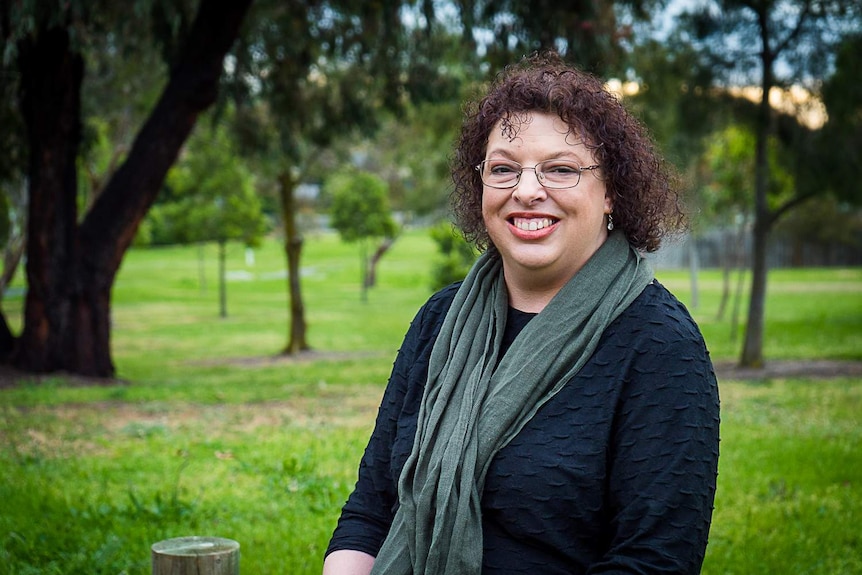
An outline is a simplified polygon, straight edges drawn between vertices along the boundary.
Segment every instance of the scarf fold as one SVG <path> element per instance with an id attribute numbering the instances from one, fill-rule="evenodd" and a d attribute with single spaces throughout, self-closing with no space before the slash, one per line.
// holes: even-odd
<path id="1" fill-rule="evenodd" d="M 414 445 L 398 480 L 399 508 L 371 572 L 375 575 L 468 575 L 481 573 L 483 555 L 481 501 L 487 470 L 495 454 L 518 433 L 538 410 L 576 374 L 592 355 L 605 328 L 620 315 L 654 278 L 648 264 L 628 244 L 622 232 L 613 233 L 582 268 L 516 338 L 501 361 L 497 361 L 508 311 L 508 297 L 499 256 L 481 255 L 455 295 L 430 355 L 428 378 L 421 405 Z"/>

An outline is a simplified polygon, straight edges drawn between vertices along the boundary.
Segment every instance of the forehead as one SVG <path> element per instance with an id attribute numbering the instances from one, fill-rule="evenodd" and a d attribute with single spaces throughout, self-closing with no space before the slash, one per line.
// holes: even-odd
<path id="1" fill-rule="evenodd" d="M 583 138 L 556 114 L 536 111 L 511 114 L 497 121 L 488 136 L 487 154 L 502 153 L 535 152 L 541 154 L 575 154 L 581 156 L 588 151 Z"/>

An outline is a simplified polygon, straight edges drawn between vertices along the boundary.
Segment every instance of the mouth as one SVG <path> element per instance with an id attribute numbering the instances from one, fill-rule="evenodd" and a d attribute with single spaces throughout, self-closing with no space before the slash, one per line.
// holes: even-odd
<path id="1" fill-rule="evenodd" d="M 520 230 L 525 231 L 538 231 L 556 224 L 559 220 L 555 218 L 546 217 L 536 218 L 513 217 L 508 220 L 511 225 Z"/>

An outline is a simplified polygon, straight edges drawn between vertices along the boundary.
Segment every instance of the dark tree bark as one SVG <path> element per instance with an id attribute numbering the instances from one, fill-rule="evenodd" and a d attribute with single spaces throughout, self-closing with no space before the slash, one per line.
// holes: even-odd
<path id="1" fill-rule="evenodd" d="M 154 202 L 166 174 L 200 114 L 215 101 L 224 57 L 238 34 L 251 0 L 236 0 L 232 2 L 203 2 L 170 74 L 169 82 L 133 145 L 128 157 L 111 179 L 81 224 L 77 225 L 75 160 L 80 136 L 80 91 L 83 74 L 83 57 L 71 49 L 65 28 L 47 29 L 21 42 L 22 103 L 30 139 L 30 176 L 31 182 L 27 274 L 29 286 L 25 307 L 24 328 L 13 357 L 15 366 L 29 371 L 42 372 L 62 370 L 87 376 L 108 377 L 115 375 L 110 348 L 110 295 L 116 273 L 143 217 Z"/>
<path id="2" fill-rule="evenodd" d="M 76 327 L 70 306 L 78 290 L 77 271 L 79 248 L 77 241 L 76 174 L 75 165 L 81 134 L 81 89 L 84 67 L 82 55 L 72 52 L 67 29 L 59 25 L 44 29 L 35 37 L 29 36 L 19 42 L 18 66 L 21 73 L 21 110 L 27 130 L 29 150 L 29 197 L 26 277 L 29 288 L 25 302 L 23 331 L 13 356 L 15 363 L 22 368 L 35 371 L 48 371 L 58 369 L 69 363 L 68 350 L 75 338 Z"/>
<path id="3" fill-rule="evenodd" d="M 289 336 L 287 345 L 282 352 L 287 355 L 293 355 L 310 349 L 307 339 L 307 325 L 305 317 L 305 309 L 301 291 L 300 268 L 300 262 L 303 245 L 303 237 L 296 223 L 296 213 L 295 190 L 297 183 L 289 173 L 285 172 L 279 178 L 279 190 L 285 234 L 284 247 L 288 264 L 288 275 L 287 279 L 290 304 Z"/>

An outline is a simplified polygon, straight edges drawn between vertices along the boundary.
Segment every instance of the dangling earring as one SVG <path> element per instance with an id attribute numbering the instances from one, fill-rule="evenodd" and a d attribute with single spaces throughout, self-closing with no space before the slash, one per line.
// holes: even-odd
<path id="1" fill-rule="evenodd" d="M 611 213 L 608 213 L 608 217 L 607 228 L 608 231 L 613 231 L 614 227 L 613 221 Z"/>

